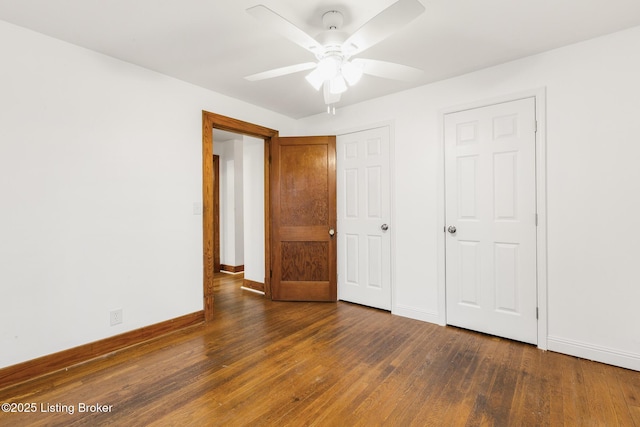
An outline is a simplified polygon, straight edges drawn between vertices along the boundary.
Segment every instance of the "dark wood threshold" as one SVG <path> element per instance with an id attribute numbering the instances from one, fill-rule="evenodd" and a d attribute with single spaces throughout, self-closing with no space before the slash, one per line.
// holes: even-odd
<path id="1" fill-rule="evenodd" d="M 223 264 L 220 265 L 220 270 L 223 271 L 234 273 L 244 272 L 244 265 L 234 266 L 227 265 Z"/>
<path id="2" fill-rule="evenodd" d="M 243 279 L 243 282 L 242 287 L 262 292 L 265 292 L 265 287 L 264 283 L 256 282 L 251 280 L 245 279 Z"/>
<path id="3" fill-rule="evenodd" d="M 204 323 L 204 310 L 193 313 L 148 326 L 104 339 L 44 356 L 0 369 L 0 389 L 23 382 L 70 367 L 149 340 L 191 326 Z"/>

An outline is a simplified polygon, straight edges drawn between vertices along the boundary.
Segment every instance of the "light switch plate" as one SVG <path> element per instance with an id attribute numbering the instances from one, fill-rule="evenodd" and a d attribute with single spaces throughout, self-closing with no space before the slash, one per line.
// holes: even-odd
<path id="1" fill-rule="evenodd" d="M 202 215 L 203 211 L 202 203 L 200 202 L 194 202 L 193 205 L 193 215 Z"/>

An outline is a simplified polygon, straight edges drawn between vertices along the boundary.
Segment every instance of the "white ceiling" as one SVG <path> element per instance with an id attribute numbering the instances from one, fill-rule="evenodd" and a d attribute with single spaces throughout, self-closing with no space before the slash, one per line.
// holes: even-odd
<path id="1" fill-rule="evenodd" d="M 325 111 L 322 94 L 315 91 L 304 79 L 305 72 L 252 83 L 242 77 L 266 70 L 315 60 L 311 54 L 281 36 L 266 29 L 244 10 L 257 4 L 265 5 L 312 35 L 321 32 L 321 15 L 328 10 L 340 10 L 345 16 L 344 29 L 349 34 L 396 0 L 6 0 L 0 0 L 0 19 L 118 58 L 295 118 L 303 117 Z M 426 8 L 425 13 L 390 37 L 359 55 L 359 57 L 395 62 L 425 70 L 420 81 L 408 83 L 367 76 L 343 95 L 338 107 L 393 93 L 634 26 L 640 25 L 640 0 L 420 0 Z"/>

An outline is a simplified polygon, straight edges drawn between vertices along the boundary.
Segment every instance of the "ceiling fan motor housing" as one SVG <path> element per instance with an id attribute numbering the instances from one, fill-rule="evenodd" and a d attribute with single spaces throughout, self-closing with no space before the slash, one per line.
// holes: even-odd
<path id="1" fill-rule="evenodd" d="M 339 56 L 343 58 L 348 57 L 344 51 L 343 44 L 349 35 L 342 31 L 341 30 L 343 22 L 343 15 L 339 11 L 334 10 L 326 12 L 322 17 L 323 27 L 326 29 L 316 37 L 317 41 L 322 45 L 321 51 L 315 53 L 319 60 L 331 56 Z"/>

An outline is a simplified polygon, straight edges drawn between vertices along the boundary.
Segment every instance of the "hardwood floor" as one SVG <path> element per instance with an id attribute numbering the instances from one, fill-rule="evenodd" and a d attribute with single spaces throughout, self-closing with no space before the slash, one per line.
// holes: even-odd
<path id="1" fill-rule="evenodd" d="M 35 405 L 36 413 L 0 413 L 0 426 L 110 425 L 143 426 L 192 425 L 201 426 L 282 425 L 351 426 L 363 425 L 420 426 L 490 425 L 501 426 L 640 426 L 640 373 L 537 349 L 528 345 L 450 327 L 442 327 L 392 315 L 388 313 L 348 303 L 273 303 L 254 293 L 240 290 L 242 275 L 220 275 L 215 279 L 216 311 L 212 323 L 187 329 L 48 376 L 0 390 L 0 402 Z M 106 412 L 87 412 L 80 404 L 93 405 L 99 403 Z"/>

